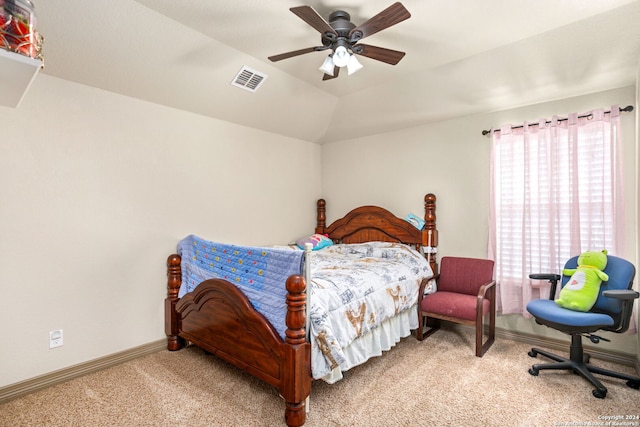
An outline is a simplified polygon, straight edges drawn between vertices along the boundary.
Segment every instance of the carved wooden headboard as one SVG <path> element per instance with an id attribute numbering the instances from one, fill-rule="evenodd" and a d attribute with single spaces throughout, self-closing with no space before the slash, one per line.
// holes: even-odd
<path id="1" fill-rule="evenodd" d="M 397 217 L 386 209 L 376 206 L 363 206 L 353 209 L 343 217 L 326 226 L 326 201 L 322 199 L 317 200 L 317 223 L 315 232 L 319 234 L 327 234 L 335 243 L 362 243 L 372 241 L 398 242 L 414 246 L 419 251 L 425 251 L 425 256 L 429 261 L 434 272 L 437 272 L 437 263 L 435 249 L 438 243 L 438 233 L 436 225 L 436 196 L 430 192 L 424 198 L 425 213 L 424 217 L 425 225 L 421 231 L 417 229 L 405 219 Z"/>

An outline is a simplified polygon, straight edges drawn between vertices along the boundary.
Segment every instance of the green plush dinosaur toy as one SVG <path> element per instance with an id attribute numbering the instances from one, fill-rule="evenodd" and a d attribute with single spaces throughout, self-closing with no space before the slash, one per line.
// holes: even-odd
<path id="1" fill-rule="evenodd" d="M 555 300 L 556 304 L 562 307 L 573 310 L 585 312 L 590 310 L 596 302 L 602 281 L 607 281 L 609 278 L 607 274 L 603 272 L 607 264 L 607 250 L 601 251 L 587 251 L 582 253 L 578 258 L 578 267 L 575 269 L 564 269 L 563 274 L 567 276 L 571 276 L 569 280 L 559 293 L 559 298 Z"/>

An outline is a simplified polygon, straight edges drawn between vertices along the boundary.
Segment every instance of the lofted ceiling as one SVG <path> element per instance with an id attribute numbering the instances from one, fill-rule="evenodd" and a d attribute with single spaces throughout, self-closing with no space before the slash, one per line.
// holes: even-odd
<path id="1" fill-rule="evenodd" d="M 412 17 L 363 40 L 368 44 L 406 52 L 406 56 L 395 66 L 359 56 L 364 68 L 349 77 L 346 72 L 335 79 L 323 81 L 319 68 L 328 52 L 315 52 L 274 63 L 267 56 L 320 45 L 320 34 L 288 10 L 293 6 L 310 5 L 326 19 L 333 10 L 346 10 L 356 26 L 391 5 L 391 0 L 38 0 L 34 0 L 39 30 L 44 36 L 45 74 L 86 85 L 306 141 L 324 143 L 385 132 L 460 116 L 499 110 L 617 88 L 635 84 L 640 56 L 640 0 L 452 0 L 446 1 L 402 0 Z M 269 76 L 255 93 L 232 86 L 231 81 L 244 65 Z"/>

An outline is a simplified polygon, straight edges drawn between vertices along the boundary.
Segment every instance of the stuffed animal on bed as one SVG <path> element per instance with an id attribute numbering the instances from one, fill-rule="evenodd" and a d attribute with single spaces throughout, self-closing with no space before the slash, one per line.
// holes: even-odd
<path id="1" fill-rule="evenodd" d="M 601 251 L 587 251 L 582 253 L 578 258 L 578 267 L 575 269 L 564 269 L 563 274 L 567 276 L 571 276 L 569 280 L 560 292 L 559 298 L 554 301 L 561 307 L 577 311 L 585 312 L 590 310 L 596 302 L 602 281 L 608 281 L 608 275 L 603 272 L 607 264 L 607 250 Z"/>

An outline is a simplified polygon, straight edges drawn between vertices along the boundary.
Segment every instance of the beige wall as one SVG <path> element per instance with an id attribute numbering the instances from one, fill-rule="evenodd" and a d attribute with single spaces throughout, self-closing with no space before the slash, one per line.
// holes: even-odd
<path id="1" fill-rule="evenodd" d="M 315 225 L 315 201 L 320 193 L 320 146 L 291 139 L 67 82 L 40 74 L 18 110 L 0 106 L 0 237 L 3 297 L 0 301 L 0 324 L 4 325 L 0 358 L 0 387 L 164 338 L 163 302 L 166 284 L 164 264 L 179 239 L 192 232 L 213 240 L 256 245 L 282 244 L 311 231 Z M 57 329 L 64 329 L 64 346 L 52 350 L 48 349 L 48 332 Z"/>
<path id="2" fill-rule="evenodd" d="M 326 197 L 329 222 L 359 204 L 379 204 L 399 215 L 423 212 L 423 194 L 433 191 L 438 197 L 439 255 L 486 256 L 490 140 L 480 134 L 490 126 L 612 105 L 635 104 L 636 90 L 629 88 L 503 112 L 445 121 L 392 133 L 320 146 L 251 129 L 40 75 L 18 109 L 0 107 L 0 195 L 0 227 L 4 299 L 0 299 L 0 320 L 5 326 L 0 362 L 0 387 L 163 338 L 164 262 L 180 238 L 192 232 L 215 240 L 257 245 L 282 244 L 313 230 L 316 198 Z M 626 136 L 625 172 L 629 182 L 636 183 L 634 115 L 626 115 L 622 117 Z M 500 316 L 499 326 L 516 331 L 551 334 L 519 316 Z M 637 185 L 627 188 L 630 236 L 637 236 Z M 616 337 L 613 343 L 600 346 L 633 354 L 640 346 L 637 336 Z M 48 349 L 48 331 L 64 329 L 64 347 Z M 629 255 L 635 258 L 636 242 L 629 241 Z"/>
<path id="3" fill-rule="evenodd" d="M 323 194 L 327 199 L 327 220 L 331 221 L 348 208 L 362 204 L 378 204 L 401 216 L 409 212 L 423 215 L 422 201 L 424 193 L 433 192 L 437 197 L 437 217 L 440 236 L 439 257 L 449 255 L 487 257 L 490 139 L 481 135 L 481 130 L 507 123 L 516 124 L 554 115 L 564 116 L 571 112 L 582 112 L 615 104 L 622 106 L 635 105 L 635 87 L 628 87 L 596 94 L 483 115 L 476 115 L 375 136 L 344 141 L 322 146 L 322 182 Z M 635 209 L 638 196 L 635 169 L 635 114 L 623 114 L 622 121 L 625 138 L 625 155 L 624 164 L 626 187 L 628 236 L 626 257 L 636 259 L 636 238 L 638 233 Z M 566 338 L 519 315 L 498 317 L 498 326 L 510 330 Z M 611 344 L 601 343 L 599 348 L 608 348 L 634 355 L 637 350 L 637 335 L 616 336 Z"/>

